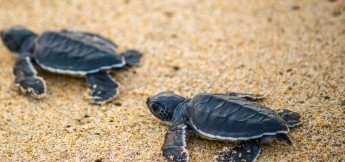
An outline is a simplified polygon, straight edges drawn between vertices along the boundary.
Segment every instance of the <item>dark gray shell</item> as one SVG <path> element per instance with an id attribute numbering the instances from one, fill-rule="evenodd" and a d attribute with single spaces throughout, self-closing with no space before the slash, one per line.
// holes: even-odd
<path id="1" fill-rule="evenodd" d="M 265 135 L 274 135 L 278 133 L 288 134 L 289 130 L 285 122 L 276 112 L 271 109 L 255 103 L 246 100 L 242 98 L 225 95 L 200 94 L 196 96 L 189 102 L 187 110 L 191 126 L 199 133 L 204 136 L 211 138 L 230 140 L 243 140 L 259 138 Z"/>
<path id="2" fill-rule="evenodd" d="M 97 38 L 90 35 L 66 32 L 45 32 L 39 37 L 37 39 L 35 43 L 34 58 L 35 60 L 42 68 L 52 72 L 61 73 L 73 74 L 80 75 L 84 75 L 88 73 L 93 73 L 97 72 L 101 70 L 108 70 L 114 68 L 120 68 L 125 66 L 125 61 L 123 57 L 115 54 L 114 48 Z"/>

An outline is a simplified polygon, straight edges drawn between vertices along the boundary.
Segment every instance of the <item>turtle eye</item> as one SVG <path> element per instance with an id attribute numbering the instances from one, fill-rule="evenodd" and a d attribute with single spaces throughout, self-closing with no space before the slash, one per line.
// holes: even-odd
<path id="1" fill-rule="evenodd" d="M 156 112 L 159 110 L 160 105 L 157 103 L 153 103 L 155 104 L 151 104 L 153 105 L 151 106 L 153 111 Z"/>
<path id="2" fill-rule="evenodd" d="M 5 42 L 7 44 L 11 43 L 11 37 L 9 36 L 4 36 L 3 38 L 3 42 Z"/>
<path id="3" fill-rule="evenodd" d="M 10 39 L 6 36 L 3 36 L 3 41 L 6 42 Z"/>

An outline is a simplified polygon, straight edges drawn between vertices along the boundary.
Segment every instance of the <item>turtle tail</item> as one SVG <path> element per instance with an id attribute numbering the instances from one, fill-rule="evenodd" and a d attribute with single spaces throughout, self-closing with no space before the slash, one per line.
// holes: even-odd
<path id="1" fill-rule="evenodd" d="M 128 50 L 124 52 L 121 54 L 125 59 L 127 67 L 128 66 L 139 66 L 140 64 L 140 60 L 142 56 L 143 55 L 139 52 L 135 50 Z"/>

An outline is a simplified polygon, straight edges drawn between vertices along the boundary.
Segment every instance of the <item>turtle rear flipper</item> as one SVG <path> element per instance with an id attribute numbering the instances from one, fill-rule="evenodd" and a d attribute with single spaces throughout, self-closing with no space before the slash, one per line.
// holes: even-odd
<path id="1" fill-rule="evenodd" d="M 17 86 L 21 92 L 29 94 L 35 98 L 41 98 L 45 96 L 46 90 L 46 86 L 45 82 L 42 77 L 37 76 L 37 71 L 35 70 L 29 57 L 20 57 L 16 62 L 14 67 L 13 72 L 15 75 L 15 82 Z"/>
<path id="2" fill-rule="evenodd" d="M 119 84 L 113 79 L 104 71 L 103 71 L 96 73 L 88 74 L 86 78 L 88 83 L 88 87 L 89 87 L 91 91 L 90 94 L 92 97 L 92 103 L 99 104 L 105 103 L 105 102 L 110 100 L 114 98 L 118 95 L 118 92 Z"/>
<path id="3" fill-rule="evenodd" d="M 251 140 L 249 141 L 245 141 L 241 142 L 241 145 L 230 150 L 220 153 L 218 157 L 218 161 L 225 162 L 233 161 L 235 162 L 239 162 L 243 161 L 250 162 L 256 161 L 257 156 L 258 157 L 261 150 L 261 145 L 259 141 L 257 140 Z"/>
<path id="4" fill-rule="evenodd" d="M 247 99 L 248 100 L 254 100 L 252 101 L 256 100 L 260 100 L 264 99 L 264 96 L 260 94 L 256 94 L 240 93 L 234 92 L 230 92 L 226 94 L 229 94 L 227 95 L 234 96 Z"/>
<path id="5" fill-rule="evenodd" d="M 142 56 L 143 55 L 139 52 L 135 50 L 128 50 L 126 51 L 120 55 L 124 56 L 125 60 L 127 65 L 132 66 L 139 66 L 140 64 L 140 60 Z"/>
<path id="6" fill-rule="evenodd" d="M 299 114 L 295 112 L 293 112 L 287 109 L 281 109 L 283 110 L 278 110 L 277 112 L 281 118 L 285 121 L 289 128 L 290 127 L 294 127 L 300 124 L 301 123 L 300 118 L 301 118 L 300 114 Z"/>

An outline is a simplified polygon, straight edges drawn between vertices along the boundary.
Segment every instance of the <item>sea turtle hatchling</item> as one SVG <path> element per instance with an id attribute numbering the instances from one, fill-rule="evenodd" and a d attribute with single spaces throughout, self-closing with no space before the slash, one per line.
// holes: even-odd
<path id="1" fill-rule="evenodd" d="M 138 66 L 142 55 L 138 52 L 134 50 L 129 50 L 119 55 L 115 52 L 117 45 L 108 39 L 97 34 L 64 30 L 58 32 L 52 31 L 45 32 L 39 35 L 23 27 L 17 26 L 1 31 L 1 37 L 4 44 L 11 52 L 15 53 L 18 57 L 13 70 L 16 84 L 22 92 L 27 93 L 36 98 L 40 98 L 44 96 L 46 92 L 46 84 L 42 77 L 37 76 L 37 72 L 33 65 L 37 65 L 43 69 L 53 73 L 74 75 L 75 76 L 85 76 L 89 87 L 93 103 L 100 104 L 115 98 L 118 94 L 119 84 L 106 72 L 110 70 L 126 69 L 126 66 Z"/>
<path id="2" fill-rule="evenodd" d="M 285 109 L 281 111 L 277 112 L 269 108 L 249 100 L 258 100 L 264 97 L 259 95 L 240 93 L 214 94 L 205 93 L 197 95 L 190 99 L 185 98 L 172 92 L 161 92 L 154 96 L 148 98 L 146 103 L 151 113 L 156 117 L 165 123 L 171 126 L 165 137 L 165 141 L 162 149 L 165 159 L 169 161 L 188 161 L 189 157 L 188 153 L 186 149 L 185 132 L 191 132 L 209 139 L 235 141 L 240 141 L 240 146 L 228 151 L 223 152 L 218 156 L 218 161 L 255 161 L 259 154 L 261 149 L 261 145 L 267 142 L 275 139 L 291 145 L 292 143 L 287 135 L 289 132 L 289 127 L 293 127 L 300 124 L 300 114 Z"/>

